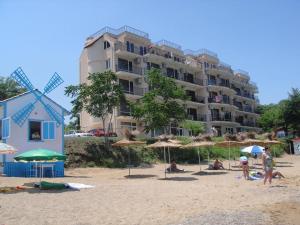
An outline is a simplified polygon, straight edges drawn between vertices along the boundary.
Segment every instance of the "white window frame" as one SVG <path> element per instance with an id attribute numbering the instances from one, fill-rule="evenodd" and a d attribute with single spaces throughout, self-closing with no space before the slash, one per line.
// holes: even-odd
<path id="1" fill-rule="evenodd" d="M 2 139 L 6 139 L 10 138 L 11 130 L 11 121 L 10 117 L 5 117 L 7 118 L 3 118 L 2 121 L 2 129 L 1 127 L 2 131 L 1 129 L 2 135 Z M 4 120 L 8 120 L 8 130 L 9 128 L 8 132 L 8 136 L 4 137 L 3 136 L 3 126 L 4 128 L 3 123 Z"/>

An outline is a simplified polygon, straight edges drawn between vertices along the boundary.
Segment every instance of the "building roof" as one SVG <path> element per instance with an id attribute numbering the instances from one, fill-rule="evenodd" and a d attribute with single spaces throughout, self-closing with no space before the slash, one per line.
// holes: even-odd
<path id="1" fill-rule="evenodd" d="M 60 108 L 63 109 L 64 113 L 64 117 L 65 116 L 72 114 L 66 109 L 60 105 L 50 98 L 45 95 L 37 89 L 33 90 L 35 91 L 42 95 L 48 100 Z M 28 91 L 23 93 L 10 98 L 0 101 L 0 104 L 8 102 L 24 96 L 29 94 L 33 91 Z"/>

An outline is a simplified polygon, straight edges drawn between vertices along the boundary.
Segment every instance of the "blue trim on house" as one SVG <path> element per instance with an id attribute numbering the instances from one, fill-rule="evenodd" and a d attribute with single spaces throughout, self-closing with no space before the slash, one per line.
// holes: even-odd
<path id="1" fill-rule="evenodd" d="M 62 147 L 61 145 L 62 150 L 61 148 L 61 153 L 64 154 L 64 125 L 65 127 L 64 122 L 63 109 L 62 111 L 62 115 L 61 113 L 62 117 L 62 121 L 61 125 L 62 123 L 61 128 L 62 126 L 61 131 L 61 137 L 62 135 L 61 139 Z"/>
<path id="2" fill-rule="evenodd" d="M 1 104 L 3 107 L 3 118 L 6 118 L 7 116 L 7 102 L 1 102 Z M 4 153 L 2 156 L 2 162 L 5 163 L 6 161 L 6 156 Z M 7 141 L 7 139 L 3 139 L 5 140 L 2 139 L 3 144 L 4 143 L 8 142 Z"/>

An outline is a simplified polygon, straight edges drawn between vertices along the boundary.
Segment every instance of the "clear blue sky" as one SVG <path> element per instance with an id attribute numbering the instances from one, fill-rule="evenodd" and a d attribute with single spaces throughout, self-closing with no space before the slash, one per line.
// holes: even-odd
<path id="1" fill-rule="evenodd" d="M 235 69 L 242 69 L 249 72 L 253 81 L 257 83 L 259 90 L 259 97 L 262 104 L 275 103 L 286 98 L 292 87 L 300 88 L 300 1 L 294 0 L 272 0 L 268 1 L 260 0 L 202 0 L 168 1 L 140 0 L 98 1 L 86 0 L 82 1 L 52 0 L 45 1 L 39 0 L 0 0 L 0 75 L 7 76 L 20 65 L 31 80 L 35 87 L 42 89 L 54 72 L 58 72 L 65 81 L 64 86 L 71 84 L 77 84 L 79 79 L 79 57 L 86 37 L 105 26 L 116 28 L 124 25 L 128 25 L 149 33 L 151 40 L 156 41 L 164 39 L 180 44 L 185 49 L 193 49 L 206 48 L 217 53 L 221 60 L 231 65 Z M 67 108 L 71 110 L 70 99 L 64 96 L 64 88 L 60 87 L 49 96 Z"/>

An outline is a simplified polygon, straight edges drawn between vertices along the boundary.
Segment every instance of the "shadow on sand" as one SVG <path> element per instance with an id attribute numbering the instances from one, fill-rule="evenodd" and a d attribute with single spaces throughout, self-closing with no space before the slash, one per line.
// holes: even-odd
<path id="1" fill-rule="evenodd" d="M 191 174 L 193 175 L 202 176 L 219 175 L 223 175 L 229 173 L 226 171 L 209 171 L 211 172 L 204 171 L 200 171 L 196 173 Z"/>
<path id="2" fill-rule="evenodd" d="M 155 175 L 147 174 L 149 175 L 145 174 L 140 174 L 138 175 L 129 175 L 131 176 L 128 175 L 124 176 L 125 178 L 130 179 L 139 179 L 150 178 L 157 177 L 157 175 Z"/>
<path id="3" fill-rule="evenodd" d="M 163 180 L 178 181 L 194 181 L 199 179 L 192 177 L 169 177 L 171 178 L 166 177 L 168 178 L 160 178 L 157 180 Z"/>

